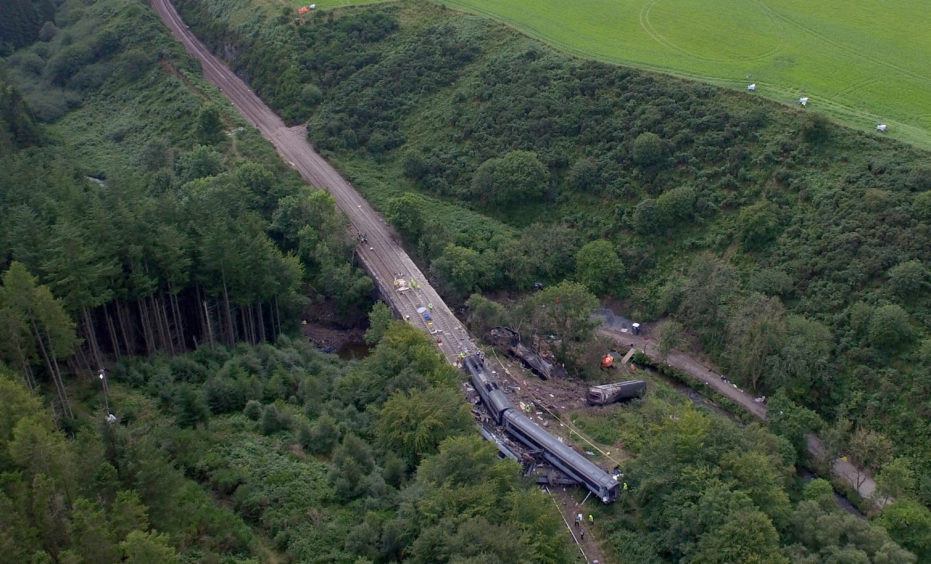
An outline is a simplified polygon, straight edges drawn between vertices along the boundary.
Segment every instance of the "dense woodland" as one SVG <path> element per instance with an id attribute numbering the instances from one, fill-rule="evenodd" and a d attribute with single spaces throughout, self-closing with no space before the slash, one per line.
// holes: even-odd
<path id="1" fill-rule="evenodd" d="M 288 121 L 309 122 L 309 138 L 380 206 L 449 300 L 466 304 L 474 328 L 523 320 L 526 331 L 557 335 L 556 352 L 577 374 L 588 375 L 589 312 L 601 297 L 619 299 L 638 316 L 667 319 L 667 346 L 686 347 L 683 334 L 744 387 L 772 395 L 770 428 L 737 425 L 693 407 L 659 381 L 648 400 L 577 416 L 579 424 L 604 445 L 622 442 L 633 459 L 623 467 L 631 488 L 616 505 L 595 508 L 604 552 L 620 561 L 911 562 L 931 559 L 931 454 L 928 450 L 931 176 L 926 153 L 834 126 L 821 117 L 703 86 L 566 57 L 493 24 L 417 2 L 313 14 L 299 21 L 290 7 L 267 15 L 249 2 L 182 0 L 184 16 Z M 352 324 L 371 309 L 372 283 L 354 264 L 351 239 L 329 196 L 304 185 L 205 81 L 145 2 L 63 0 L 0 3 L 26 25 L 0 27 L 0 247 L 3 251 L 0 327 L 0 561 L 72 562 L 273 561 L 364 562 L 566 562 L 573 553 L 552 503 L 478 437 L 457 386 L 461 377 L 439 357 L 430 341 L 376 305 L 367 336 L 373 351 L 363 360 L 347 362 L 313 349 L 296 331 L 303 312 L 327 306 Z M 870 523 L 838 509 L 829 483 L 797 478 L 805 432 L 814 430 L 879 475 L 880 495 L 897 499 Z M 481 293 L 515 296 L 507 309 Z"/>

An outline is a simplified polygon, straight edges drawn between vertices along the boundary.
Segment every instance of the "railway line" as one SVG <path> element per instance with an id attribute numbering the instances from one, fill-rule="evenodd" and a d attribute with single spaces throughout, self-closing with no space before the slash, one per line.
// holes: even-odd
<path id="1" fill-rule="evenodd" d="M 188 52 L 202 63 L 205 76 L 221 90 L 248 122 L 257 128 L 263 137 L 273 144 L 281 156 L 311 185 L 328 191 L 333 197 L 338 208 L 346 214 L 357 233 L 364 234 L 366 241 L 360 241 L 357 251 L 361 263 L 373 279 L 381 295 L 398 314 L 433 337 L 439 350 L 451 364 L 455 364 L 462 354 L 474 352 L 476 347 L 466 330 L 401 246 L 396 235 L 383 218 L 335 169 L 313 150 L 307 141 L 305 126 L 289 127 L 240 79 L 191 32 L 168 0 L 151 0 L 152 5 L 176 39 L 182 43 Z M 394 288 L 394 280 L 400 276 L 408 281 L 415 280 L 417 286 L 400 293 Z M 432 327 L 417 309 L 428 308 Z"/>

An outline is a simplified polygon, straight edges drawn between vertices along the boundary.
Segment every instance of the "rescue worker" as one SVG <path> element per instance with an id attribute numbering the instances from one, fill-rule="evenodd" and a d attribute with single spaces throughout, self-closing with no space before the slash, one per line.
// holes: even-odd
<path id="1" fill-rule="evenodd" d="M 584 528 L 580 528 L 580 538 L 583 542 L 584 540 L 585 531 Z"/>
<path id="2" fill-rule="evenodd" d="M 594 518 L 592 514 L 589 514 L 588 519 L 591 525 L 595 524 L 594 523 Z"/>
<path id="3" fill-rule="evenodd" d="M 576 519 L 575 524 L 577 528 L 580 528 L 583 517 L 581 513 L 578 513 Z"/>

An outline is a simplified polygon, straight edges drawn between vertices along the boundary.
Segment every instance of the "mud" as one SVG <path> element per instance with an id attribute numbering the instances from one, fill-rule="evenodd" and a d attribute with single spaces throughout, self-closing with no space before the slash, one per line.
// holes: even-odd
<path id="1" fill-rule="evenodd" d="M 303 313 L 301 330 L 303 335 L 312 343 L 321 349 L 330 352 L 337 352 L 343 350 L 361 350 L 365 347 L 364 333 L 367 328 L 367 324 L 364 318 L 352 319 L 339 315 L 331 304 L 325 302 L 321 304 L 312 304 Z"/>

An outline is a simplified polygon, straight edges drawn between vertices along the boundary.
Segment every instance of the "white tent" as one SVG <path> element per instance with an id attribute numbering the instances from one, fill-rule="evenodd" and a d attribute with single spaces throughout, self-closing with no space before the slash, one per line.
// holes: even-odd
<path id="1" fill-rule="evenodd" d="M 747 85 L 747 90 L 750 91 L 755 91 L 756 89 L 756 84 L 754 83 Z"/>
<path id="2" fill-rule="evenodd" d="M 809 100 L 809 98 L 807 97 L 801 97 L 798 101 L 802 106 L 806 106 Z"/>
<path id="3" fill-rule="evenodd" d="M 887 125 L 885 124 L 880 124 L 876 126 L 876 130 L 880 132 L 885 132 L 887 128 Z"/>

